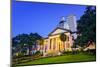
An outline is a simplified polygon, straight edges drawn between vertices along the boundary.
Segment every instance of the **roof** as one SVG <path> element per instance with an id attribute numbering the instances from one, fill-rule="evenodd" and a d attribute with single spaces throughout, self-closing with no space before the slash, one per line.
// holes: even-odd
<path id="1" fill-rule="evenodd" d="M 61 29 L 67 31 L 65 32 L 70 32 L 71 34 L 71 31 L 70 30 L 58 27 L 56 27 L 52 32 L 47 35 L 49 36 L 55 31 L 58 29 Z"/>
<path id="2" fill-rule="evenodd" d="M 44 39 L 48 39 L 48 37 L 44 37 L 46 38 L 42 38 Z"/>
<path id="3" fill-rule="evenodd" d="M 60 23 L 64 23 L 66 21 L 61 20 L 63 21 L 58 22 Z"/>

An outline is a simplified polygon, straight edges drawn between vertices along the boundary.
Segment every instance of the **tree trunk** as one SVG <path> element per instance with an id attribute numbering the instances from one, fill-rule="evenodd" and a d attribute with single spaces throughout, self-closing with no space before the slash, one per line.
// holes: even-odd
<path id="1" fill-rule="evenodd" d="M 59 45 L 59 53 L 60 51 L 60 43 Z"/>
<path id="2" fill-rule="evenodd" d="M 65 52 L 65 43 L 63 41 L 63 47 Z"/>

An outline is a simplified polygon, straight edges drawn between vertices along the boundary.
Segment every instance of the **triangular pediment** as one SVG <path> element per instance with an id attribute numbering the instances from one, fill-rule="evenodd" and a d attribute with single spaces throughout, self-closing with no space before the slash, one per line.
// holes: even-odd
<path id="1" fill-rule="evenodd" d="M 68 32 L 70 31 L 62 28 L 57 28 L 53 30 L 49 35 L 53 35 L 66 32 Z"/>

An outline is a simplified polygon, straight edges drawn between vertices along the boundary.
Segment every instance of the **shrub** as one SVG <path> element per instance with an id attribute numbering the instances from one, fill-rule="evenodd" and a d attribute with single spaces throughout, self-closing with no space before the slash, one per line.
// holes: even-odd
<path id="1" fill-rule="evenodd" d="M 37 51 L 32 57 L 32 59 L 37 59 L 41 58 L 41 54 L 42 55 L 40 51 Z"/>
<path id="2" fill-rule="evenodd" d="M 68 55 L 72 54 L 72 51 L 64 51 L 63 54 L 70 54 Z"/>
<path id="3" fill-rule="evenodd" d="M 40 54 L 42 53 L 39 51 L 38 50 L 35 54 L 35 55 Z"/>
<path id="4" fill-rule="evenodd" d="M 96 49 L 89 49 L 86 51 L 84 51 L 85 54 L 94 55 L 96 55 Z"/>
<path id="5" fill-rule="evenodd" d="M 47 57 L 56 56 L 58 55 L 58 52 L 54 51 L 50 51 L 52 52 L 48 52 L 46 55 Z"/>

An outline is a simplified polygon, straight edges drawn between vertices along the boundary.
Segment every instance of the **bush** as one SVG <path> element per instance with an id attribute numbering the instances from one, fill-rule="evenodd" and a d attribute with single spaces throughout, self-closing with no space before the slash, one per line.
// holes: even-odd
<path id="1" fill-rule="evenodd" d="M 18 57 L 17 55 L 13 56 L 13 59 L 20 58 L 26 56 L 22 53 L 18 53 Z"/>
<path id="2" fill-rule="evenodd" d="M 65 54 L 70 54 L 68 55 L 72 54 L 72 51 L 66 51 L 62 53 Z"/>
<path id="3" fill-rule="evenodd" d="M 48 57 L 57 56 L 58 54 L 58 52 L 54 51 L 50 51 L 52 52 L 49 52 L 45 55 Z"/>
<path id="4" fill-rule="evenodd" d="M 40 51 L 37 51 L 32 57 L 33 61 L 34 59 L 38 59 L 41 58 L 41 54 L 42 55 Z"/>
<path id="5" fill-rule="evenodd" d="M 39 51 L 38 50 L 35 54 L 35 55 L 40 54 L 42 53 Z"/>
<path id="6" fill-rule="evenodd" d="M 94 55 L 96 55 L 96 49 L 89 49 L 86 51 L 84 51 L 85 54 Z"/>

